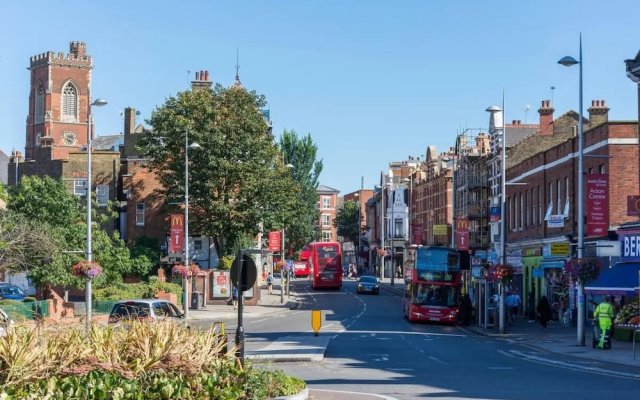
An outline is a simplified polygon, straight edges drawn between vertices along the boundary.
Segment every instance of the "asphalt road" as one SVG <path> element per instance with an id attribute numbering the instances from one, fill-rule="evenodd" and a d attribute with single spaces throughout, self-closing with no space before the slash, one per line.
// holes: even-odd
<path id="1" fill-rule="evenodd" d="M 323 327 L 320 334 L 332 337 L 322 362 L 280 363 L 263 367 L 281 369 L 308 382 L 312 399 L 360 399 L 371 398 L 404 399 L 438 398 L 447 399 L 575 399 L 637 399 L 640 395 L 640 380 L 611 376 L 601 369 L 591 372 L 569 368 L 571 362 L 589 363 L 585 360 L 558 360 L 558 355 L 540 354 L 534 349 L 502 340 L 470 334 L 457 327 L 423 324 L 409 324 L 401 315 L 401 298 L 385 290 L 379 295 L 355 295 L 355 281 L 346 281 L 341 291 L 311 291 L 305 281 L 295 281 L 294 287 L 301 301 L 301 309 L 282 313 L 262 319 L 247 320 L 247 348 L 262 346 L 278 337 L 310 331 L 310 309 L 323 309 Z M 534 362 L 526 355 L 540 355 L 542 361 Z M 371 396 L 358 395 L 350 392 L 367 393 Z"/>

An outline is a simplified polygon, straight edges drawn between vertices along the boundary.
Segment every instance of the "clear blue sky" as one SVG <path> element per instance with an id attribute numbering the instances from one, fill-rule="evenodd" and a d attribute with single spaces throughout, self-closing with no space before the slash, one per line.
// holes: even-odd
<path id="1" fill-rule="evenodd" d="M 208 69 L 216 82 L 231 85 L 235 74 L 236 48 L 240 48 L 240 76 L 245 86 L 267 96 L 277 137 L 285 129 L 294 129 L 300 134 L 312 133 L 325 164 L 320 183 L 340 189 L 343 194 L 358 189 L 363 175 L 366 187 L 374 186 L 389 162 L 423 154 L 427 145 L 435 145 L 440 152 L 453 144 L 456 133 L 464 127 L 481 128 L 488 126 L 487 106 L 501 103 L 503 87 L 506 93 L 506 120 L 525 119 L 524 106 L 530 105 L 527 122 L 537 122 L 540 100 L 550 98 L 553 85 L 556 116 L 578 106 L 578 69 L 562 67 L 555 62 L 564 55 L 578 56 L 578 35 L 582 31 L 584 44 L 584 86 L 585 110 L 592 99 L 605 99 L 611 108 L 610 119 L 637 120 L 637 88 L 625 75 L 623 59 L 633 58 L 640 49 L 639 17 L 640 3 L 636 0 L 606 2 L 596 1 L 386 1 L 171 1 L 3 1 L 0 25 L 0 150 L 24 149 L 29 83 L 29 57 L 48 50 L 67 52 L 70 40 L 85 41 L 94 60 L 93 95 L 107 99 L 110 104 L 94 112 L 98 135 L 119 133 L 123 128 L 119 112 L 129 105 L 139 109 L 145 119 L 165 98 L 187 88 L 195 70 Z"/>

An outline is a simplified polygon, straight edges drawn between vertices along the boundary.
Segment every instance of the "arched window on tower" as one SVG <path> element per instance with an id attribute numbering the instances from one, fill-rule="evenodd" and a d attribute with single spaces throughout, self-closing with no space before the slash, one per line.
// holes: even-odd
<path id="1" fill-rule="evenodd" d="M 45 94 L 43 86 L 41 82 L 36 89 L 34 117 L 35 117 L 35 123 L 42 123 L 44 118 L 44 94 Z"/>
<path id="2" fill-rule="evenodd" d="M 62 111 L 62 120 L 64 121 L 77 122 L 77 90 L 75 86 L 70 82 L 64 86 L 62 93 L 61 107 Z"/>

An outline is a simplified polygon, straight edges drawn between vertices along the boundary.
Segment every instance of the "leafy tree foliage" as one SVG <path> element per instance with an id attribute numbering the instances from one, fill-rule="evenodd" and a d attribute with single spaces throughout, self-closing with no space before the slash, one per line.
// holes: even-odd
<path id="1" fill-rule="evenodd" d="M 292 165 L 291 174 L 296 185 L 299 193 L 295 200 L 294 215 L 286 224 L 286 233 L 287 245 L 291 250 L 298 251 L 306 244 L 317 239 L 317 233 L 314 229 L 314 222 L 319 219 L 319 213 L 317 207 L 319 197 L 317 193 L 317 189 L 319 182 L 319 177 L 323 167 L 322 160 L 317 160 L 317 146 L 313 141 L 310 134 L 300 138 L 294 130 L 284 130 L 279 142 L 279 146 L 282 153 L 284 162 Z"/>
<path id="2" fill-rule="evenodd" d="M 341 236 L 353 242 L 354 244 L 358 242 L 359 232 L 359 211 L 358 202 L 346 201 L 341 209 L 339 209 L 333 222 L 334 227 L 336 227 L 338 236 Z"/>
<path id="3" fill-rule="evenodd" d="M 56 243 L 52 236 L 49 226 L 41 224 L 36 221 L 30 221 L 23 216 L 17 214 L 9 211 L 2 211 L 0 214 L 0 268 L 12 272 L 17 272 L 28 271 L 31 265 L 47 262 L 51 254 L 55 252 L 56 248 Z"/>
<path id="4" fill-rule="evenodd" d="M 154 129 L 144 135 L 139 146 L 142 153 L 151 159 L 150 167 L 157 172 L 166 197 L 171 202 L 181 201 L 184 197 L 185 149 L 185 136 L 188 131 L 190 142 L 197 142 L 202 148 L 189 151 L 190 167 L 189 199 L 192 231 L 213 237 L 219 254 L 228 254 L 236 241 L 245 236 L 256 237 L 262 223 L 266 229 L 271 229 L 289 219 L 295 204 L 295 187 L 288 170 L 284 165 L 260 109 L 265 105 L 265 98 L 238 86 L 227 88 L 218 85 L 212 90 L 185 91 L 167 99 L 165 103 L 154 111 L 149 122 Z"/>

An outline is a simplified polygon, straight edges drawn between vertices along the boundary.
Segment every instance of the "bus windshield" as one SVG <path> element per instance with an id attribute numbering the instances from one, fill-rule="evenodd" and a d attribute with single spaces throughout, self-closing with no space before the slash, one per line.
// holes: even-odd
<path id="1" fill-rule="evenodd" d="M 334 246 L 321 246 L 323 245 L 317 247 L 317 255 L 318 263 L 319 267 L 335 267 L 333 268 L 324 268 L 328 270 L 338 269 L 339 265 L 338 249 Z"/>
<path id="2" fill-rule="evenodd" d="M 453 307 L 457 305 L 459 287 L 453 286 L 447 286 L 427 284 L 417 284 L 413 286 L 412 301 L 413 305 L 432 306 Z"/>

